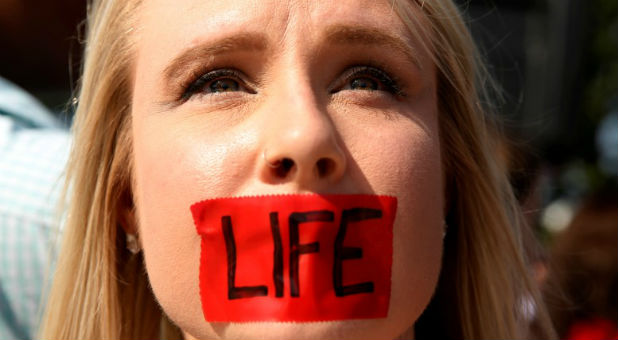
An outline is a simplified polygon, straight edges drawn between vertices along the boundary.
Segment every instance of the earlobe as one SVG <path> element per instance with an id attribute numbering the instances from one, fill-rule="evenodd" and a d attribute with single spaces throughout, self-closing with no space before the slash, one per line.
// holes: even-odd
<path id="1" fill-rule="evenodd" d="M 117 212 L 117 223 L 123 230 L 126 236 L 125 244 L 127 249 L 133 254 L 138 253 L 141 249 L 138 234 L 138 225 L 136 217 L 136 211 L 132 196 L 129 190 L 124 190 L 118 201 Z"/>
<path id="2" fill-rule="evenodd" d="M 123 191 L 118 200 L 117 211 L 117 222 L 122 228 L 126 234 L 130 234 L 137 235 L 138 230 L 135 212 L 135 207 L 132 195 L 130 190 L 123 190 Z"/>
<path id="3" fill-rule="evenodd" d="M 138 236 L 138 229 L 135 216 L 135 207 L 131 204 L 129 205 L 125 204 L 118 208 L 118 216 L 117 214 L 118 223 L 123 230 L 126 236 L 126 249 L 130 251 L 133 254 L 137 254 L 141 249 L 141 247 Z"/>

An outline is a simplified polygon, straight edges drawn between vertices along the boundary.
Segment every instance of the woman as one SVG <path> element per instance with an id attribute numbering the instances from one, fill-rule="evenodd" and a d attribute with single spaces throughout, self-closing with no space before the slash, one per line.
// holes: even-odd
<path id="1" fill-rule="evenodd" d="M 553 335 L 526 266 L 520 234 L 520 215 L 508 182 L 493 158 L 489 113 L 481 105 L 487 97 L 486 78 L 469 35 L 455 6 L 449 1 L 391 1 L 299 2 L 291 1 L 177 2 L 151 1 L 98 1 L 91 6 L 84 69 L 75 126 L 76 140 L 69 172 L 71 201 L 64 240 L 42 330 L 42 338 L 292 338 L 401 338 L 446 336 L 456 338 L 521 338 L 528 332 L 521 302 L 534 301 L 544 338 Z M 220 216 L 222 227 L 211 232 L 225 241 L 227 257 L 209 247 L 208 235 L 202 231 L 201 216 L 216 209 L 207 204 L 232 204 L 230 196 L 253 202 L 251 196 L 286 194 L 259 199 L 256 210 L 271 211 L 270 203 L 303 208 L 303 198 L 340 209 L 339 200 L 387 200 L 393 213 L 392 236 L 379 260 L 388 274 L 384 315 L 360 317 L 335 303 L 333 313 L 294 316 L 267 307 L 269 301 L 294 301 L 294 291 L 287 292 L 289 281 L 257 287 L 234 276 L 248 259 L 242 258 L 241 245 L 275 244 L 280 231 L 270 215 L 274 241 L 243 243 L 234 216 Z M 306 264 L 320 262 L 328 246 L 297 235 L 295 244 L 290 230 L 290 251 L 302 252 L 300 291 L 316 272 Z M 209 302 L 215 268 L 227 265 L 229 300 L 238 299 L 240 311 L 213 317 L 223 307 Z M 345 267 L 364 262 L 362 250 L 348 250 Z M 362 285 L 368 295 L 380 286 Z M 248 301 L 258 301 L 256 308 L 246 308 Z M 370 310 L 376 306 L 363 302 L 358 305 Z M 318 305 L 323 296 L 308 296 Z M 282 278 L 275 264 L 274 281 Z M 269 271 L 272 264 L 258 263 Z"/>

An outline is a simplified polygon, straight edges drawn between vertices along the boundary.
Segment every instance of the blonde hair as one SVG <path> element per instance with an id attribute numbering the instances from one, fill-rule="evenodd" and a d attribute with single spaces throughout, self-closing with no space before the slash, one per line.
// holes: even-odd
<path id="1" fill-rule="evenodd" d="M 506 170 L 496 159 L 499 133 L 491 104 L 499 92 L 487 70 L 459 11 L 451 1 L 416 1 L 419 7 L 407 6 L 408 1 L 401 0 L 395 2 L 397 12 L 421 43 L 425 42 L 438 72 L 437 87 L 441 139 L 446 181 L 446 197 L 449 204 L 447 218 L 449 229 L 444 245 L 443 268 L 435 296 L 415 326 L 417 335 L 429 336 L 437 330 L 445 330 L 447 338 L 524 338 L 532 335 L 525 305 L 531 303 L 536 314 L 537 326 L 535 337 L 552 338 L 556 336 L 527 263 L 524 243 L 532 241 L 508 179 Z M 425 15 L 414 15 L 420 11 Z"/>
<path id="2" fill-rule="evenodd" d="M 393 3 L 395 10 L 430 53 L 438 71 L 437 82 L 440 127 L 449 213 L 441 278 L 431 303 L 416 324 L 417 336 L 430 336 L 440 329 L 448 329 L 447 336 L 455 338 L 520 338 L 526 336 L 526 326 L 521 305 L 524 298 L 534 301 L 541 326 L 541 337 L 555 337 L 536 288 L 531 279 L 524 255 L 520 229 L 523 224 L 518 207 L 505 173 L 493 159 L 491 125 L 486 107 L 480 101 L 487 99 L 487 77 L 473 42 L 457 8 L 449 1 L 422 1 L 400 0 Z M 141 255 L 131 256 L 126 250 L 124 234 L 118 223 L 118 210 L 132 207 L 131 186 L 131 124 L 132 74 L 135 52 L 131 37 L 139 1 L 96 0 L 89 9 L 85 59 L 74 128 L 75 139 L 67 175 L 70 200 L 62 247 L 40 334 L 43 339 L 140 338 L 157 338 L 180 337 L 179 330 L 168 321 L 158 305 L 149 287 Z"/>
<path id="3" fill-rule="evenodd" d="M 130 135 L 131 115 L 133 47 L 129 38 L 138 1 L 94 1 L 88 10 L 87 41 L 77 110 L 73 127 L 74 142 L 67 172 L 67 187 L 70 192 L 70 201 L 62 246 L 42 325 L 40 336 L 45 339 L 90 339 L 159 338 L 158 326 L 162 318 L 162 313 L 150 291 L 141 256 L 131 256 L 126 252 L 124 234 L 118 224 L 118 212 L 123 204 L 130 204 L 131 172 L 131 140 Z"/>

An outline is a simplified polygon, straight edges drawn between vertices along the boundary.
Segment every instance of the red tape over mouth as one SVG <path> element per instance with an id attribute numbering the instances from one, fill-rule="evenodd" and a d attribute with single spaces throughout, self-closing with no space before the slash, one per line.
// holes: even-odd
<path id="1" fill-rule="evenodd" d="M 205 320 L 209 322 L 289 321 L 316 321 L 382 318 L 387 316 L 390 297 L 392 256 L 392 231 L 397 205 L 396 197 L 369 195 L 274 195 L 262 196 L 210 199 L 193 204 L 191 210 L 198 233 L 201 237 L 201 251 L 199 281 L 202 306 Z"/>

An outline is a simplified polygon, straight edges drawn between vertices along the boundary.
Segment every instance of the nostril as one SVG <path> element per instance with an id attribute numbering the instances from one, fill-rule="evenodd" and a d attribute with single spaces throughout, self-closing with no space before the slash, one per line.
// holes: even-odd
<path id="1" fill-rule="evenodd" d="M 320 158 L 316 164 L 317 168 L 318 174 L 320 178 L 323 178 L 327 176 L 334 171 L 335 166 L 335 162 L 332 159 L 328 158 Z"/>
<path id="2" fill-rule="evenodd" d="M 288 158 L 284 158 L 274 163 L 274 169 L 275 175 L 279 178 L 286 178 L 294 166 L 294 162 L 292 159 Z"/>

